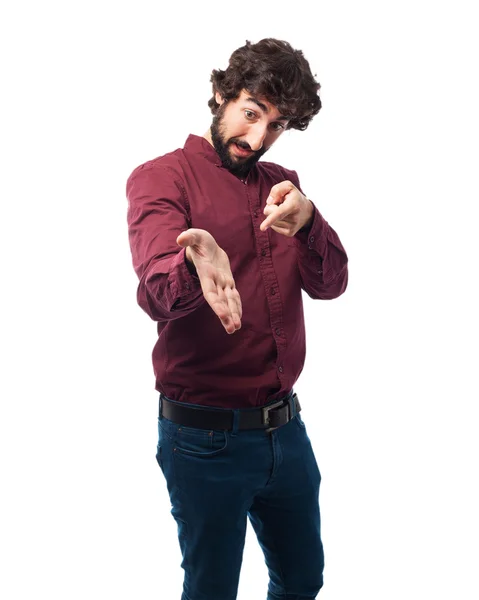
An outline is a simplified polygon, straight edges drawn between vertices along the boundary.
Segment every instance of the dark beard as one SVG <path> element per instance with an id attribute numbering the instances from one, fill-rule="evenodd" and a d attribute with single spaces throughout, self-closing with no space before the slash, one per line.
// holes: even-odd
<path id="1" fill-rule="evenodd" d="M 236 138 L 232 138 L 226 142 L 224 139 L 222 121 L 222 117 L 224 112 L 225 104 L 222 104 L 217 113 L 214 117 L 211 126 L 211 136 L 214 147 L 221 160 L 223 166 L 233 174 L 241 178 L 246 178 L 250 171 L 260 158 L 268 149 L 264 147 L 257 151 L 252 156 L 242 159 L 236 160 L 231 158 L 229 147 L 231 144 L 236 143 L 241 147 L 249 149 L 246 143 Z"/>

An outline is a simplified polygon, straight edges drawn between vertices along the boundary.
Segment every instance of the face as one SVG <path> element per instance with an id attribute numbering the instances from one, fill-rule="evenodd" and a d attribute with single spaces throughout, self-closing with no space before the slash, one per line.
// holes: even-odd
<path id="1" fill-rule="evenodd" d="M 273 144 L 286 128 L 288 119 L 280 114 L 277 109 L 264 98 L 255 96 L 244 89 L 237 99 L 225 102 L 218 92 L 215 97 L 220 106 L 213 120 L 211 127 L 211 139 L 224 167 L 237 176 L 245 177 L 260 158 Z"/>

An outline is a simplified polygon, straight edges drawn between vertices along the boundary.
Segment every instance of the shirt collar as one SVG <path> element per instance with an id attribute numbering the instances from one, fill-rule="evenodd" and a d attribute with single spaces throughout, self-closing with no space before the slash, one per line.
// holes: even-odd
<path id="1" fill-rule="evenodd" d="M 221 161 L 214 147 L 203 137 L 198 136 L 191 133 L 186 140 L 184 147 L 185 150 L 193 153 L 202 155 L 209 161 L 214 164 L 218 166 L 222 165 Z"/>

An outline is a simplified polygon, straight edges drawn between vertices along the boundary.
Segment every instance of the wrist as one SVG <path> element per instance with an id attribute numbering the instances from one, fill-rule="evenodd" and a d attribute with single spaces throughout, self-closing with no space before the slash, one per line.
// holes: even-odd
<path id="1" fill-rule="evenodd" d="M 309 231 L 312 225 L 314 217 L 314 206 L 311 200 L 308 200 L 308 211 L 306 220 L 302 226 L 299 231 Z"/>

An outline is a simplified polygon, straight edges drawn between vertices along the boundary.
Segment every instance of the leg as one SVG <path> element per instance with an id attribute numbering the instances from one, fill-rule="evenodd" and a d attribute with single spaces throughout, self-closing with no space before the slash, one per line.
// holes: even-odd
<path id="1" fill-rule="evenodd" d="M 178 534 L 183 560 L 181 565 L 185 572 L 182 600 L 236 600 L 245 539 L 247 520 L 247 507 L 251 504 L 252 494 L 247 495 L 241 470 L 233 465 L 234 455 L 231 449 L 228 432 L 202 430 L 179 426 L 164 418 L 159 421 L 159 440 L 157 458 L 167 482 L 172 506 L 172 513 L 178 525 Z"/>
<path id="2" fill-rule="evenodd" d="M 319 489 L 320 475 L 312 447 L 301 418 L 296 417 L 286 425 L 272 432 L 275 464 L 269 483 L 255 498 L 249 512 L 250 519 L 264 553 L 270 577 L 268 600 L 314 600 L 323 584 L 324 556 L 320 533 Z"/>

